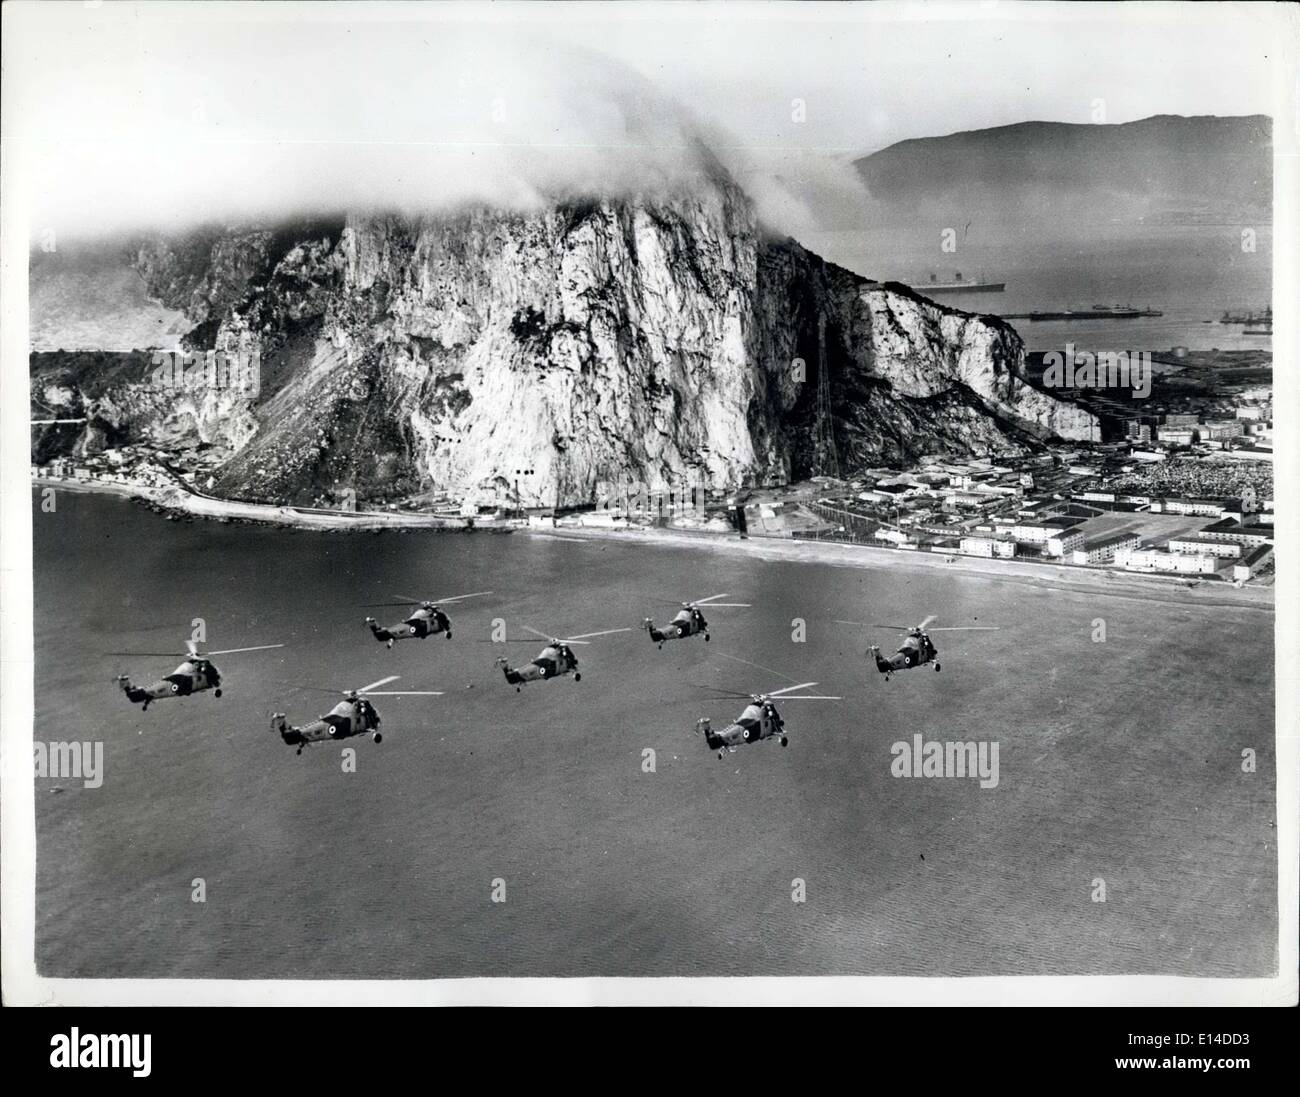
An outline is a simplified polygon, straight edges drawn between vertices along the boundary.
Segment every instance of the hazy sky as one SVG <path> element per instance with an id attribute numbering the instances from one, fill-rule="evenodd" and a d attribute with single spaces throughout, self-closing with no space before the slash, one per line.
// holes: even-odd
<path id="1" fill-rule="evenodd" d="M 29 154 L 36 217 L 70 232 L 144 221 L 160 222 L 365 202 L 432 207 L 470 197 L 525 204 L 547 186 L 635 186 L 691 162 L 683 147 L 697 122 L 763 204 L 782 205 L 758 178 L 793 167 L 823 186 L 856 186 L 844 165 L 850 156 L 908 138 L 1036 119 L 1082 122 L 1125 122 L 1158 113 L 1230 115 L 1272 112 L 1279 8 L 1248 4 L 972 3 L 554 5 L 73 3 L 5 6 L 5 145 Z"/>

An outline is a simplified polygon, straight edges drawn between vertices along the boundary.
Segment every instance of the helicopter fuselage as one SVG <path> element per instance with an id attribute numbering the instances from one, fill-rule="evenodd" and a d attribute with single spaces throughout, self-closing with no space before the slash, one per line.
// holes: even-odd
<path id="1" fill-rule="evenodd" d="M 518 687 L 524 683 L 564 676 L 573 673 L 576 681 L 581 679 L 577 670 L 579 663 L 568 644 L 547 645 L 540 654 L 529 663 L 513 669 L 505 658 L 499 658 L 496 664 L 502 668 L 507 682 Z"/>
<path id="2" fill-rule="evenodd" d="M 117 681 L 131 703 L 141 703 L 146 710 L 151 702 L 165 698 L 186 696 L 211 689 L 215 690 L 215 695 L 220 696 L 221 673 L 210 660 L 198 658 L 185 659 L 172 673 L 146 686 L 135 685 L 128 676 L 119 676 Z"/>
<path id="3" fill-rule="evenodd" d="M 878 672 L 890 676 L 894 671 L 908 669 L 931 662 L 935 662 L 935 670 L 939 668 L 937 648 L 926 632 L 913 631 L 892 656 L 887 658 L 882 655 L 878 647 L 872 647 L 869 652 L 874 656 Z"/>
<path id="4" fill-rule="evenodd" d="M 787 741 L 784 722 L 772 701 L 760 699 L 749 704 L 735 722 L 715 732 L 708 717 L 702 717 L 697 722 L 697 730 L 704 735 L 707 747 L 718 752 L 720 759 L 725 752 L 733 752 L 740 746 L 770 738 L 779 737 L 784 747 Z"/>
<path id="5" fill-rule="evenodd" d="M 312 743 L 346 739 L 373 733 L 375 742 L 380 742 L 382 738 L 379 732 L 380 718 L 372 703 L 364 698 L 342 700 L 328 713 L 300 727 L 289 725 L 284 713 L 273 713 L 271 720 L 271 730 L 278 732 L 285 744 L 297 746 L 299 754 L 304 746 Z"/>
<path id="6" fill-rule="evenodd" d="M 661 645 L 666 641 L 701 634 L 708 640 L 708 623 L 699 608 L 687 607 L 679 611 L 668 625 L 661 627 L 655 627 L 651 618 L 644 618 L 643 625 L 653 641 Z"/>
<path id="7" fill-rule="evenodd" d="M 426 638 L 442 633 L 446 638 L 451 639 L 451 623 L 449 617 L 439 607 L 422 607 L 415 611 L 402 622 L 387 626 L 382 626 L 373 618 L 367 618 L 366 623 L 376 640 L 390 644 L 397 640 L 419 638 Z"/>

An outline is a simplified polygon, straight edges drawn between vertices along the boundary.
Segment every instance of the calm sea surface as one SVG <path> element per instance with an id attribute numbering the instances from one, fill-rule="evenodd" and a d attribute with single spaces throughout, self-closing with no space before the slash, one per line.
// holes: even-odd
<path id="1" fill-rule="evenodd" d="M 1083 239 L 1067 241 L 1028 228 L 1017 232 L 956 225 L 957 251 L 951 254 L 941 251 L 943 225 L 885 227 L 871 232 L 812 233 L 803 241 L 836 262 L 869 277 L 907 282 L 922 291 L 932 272 L 943 282 L 960 270 L 968 280 L 981 277 L 1006 283 L 1005 292 L 939 296 L 938 301 L 967 311 L 999 314 L 1089 308 L 1096 304 L 1124 304 L 1163 311 L 1163 317 L 1122 320 L 1051 322 L 1011 321 L 1031 350 L 1061 349 L 1068 340 L 1085 350 L 1166 350 L 1182 344 L 1193 349 L 1272 349 L 1271 336 L 1244 335 L 1242 327 L 1218 323 L 1224 312 L 1261 311 L 1271 302 L 1272 235 L 1269 225 L 1254 226 L 1254 251 L 1243 251 L 1241 226 L 1097 226 Z"/>
<path id="2" fill-rule="evenodd" d="M 966 576 L 758 561 L 703 550 L 485 535 L 291 533 L 271 528 L 171 522 L 119 499 L 61 493 L 55 515 L 35 509 L 37 740 L 102 740 L 106 773 L 102 788 L 37 779 L 37 962 L 44 975 L 119 977 L 430 977 L 498 975 L 1169 973 L 1248 977 L 1274 970 L 1276 884 L 1272 613 L 1065 591 Z M 620 626 L 672 610 L 656 599 L 726 593 L 755 607 L 712 613 L 713 642 L 675 642 L 659 652 L 639 630 L 581 648 L 584 677 L 511 689 L 491 664 L 501 649 L 486 642 L 492 618 L 568 634 Z M 734 717 L 736 705 L 702 702 L 692 682 L 770 690 L 783 679 L 721 658 L 724 652 L 819 683 L 843 702 L 785 706 L 790 748 L 767 742 L 718 760 L 691 731 L 697 716 Z M 398 688 L 446 690 L 442 698 L 379 698 L 385 741 L 356 740 L 357 773 L 343 773 L 340 745 L 321 745 L 297 757 L 267 727 L 275 708 L 299 723 L 327 709 L 330 698 L 295 686 L 353 687 L 393 673 Z M 211 648 L 285 642 L 284 650 L 221 657 L 226 693 L 130 707 L 111 678 L 171 671 L 176 659 L 106 657 L 108 650 L 179 651 L 193 617 L 205 618 Z M 830 620 L 914 621 L 932 612 L 944 623 L 1000 624 L 1001 632 L 940 635 L 943 673 L 916 670 L 886 683 L 863 666 L 864 635 Z M 487 589 L 499 592 L 452 611 L 455 638 L 379 645 L 364 630 L 361 604 L 401 592 L 444 595 Z M 912 737 L 998 741 L 1001 783 L 891 777 L 891 745 Z M 1257 772 L 1241 772 L 1244 747 L 1258 751 Z M 791 642 L 793 619 L 807 621 L 807 642 Z M 495 879 L 506 881 L 506 903 L 490 901 Z M 1107 642 L 1091 642 L 1097 617 L 1106 620 Z M 805 881 L 807 902 L 791 902 L 794 879 Z M 644 750 L 656 751 L 656 773 L 642 772 Z M 201 877 L 207 902 L 190 901 Z"/>

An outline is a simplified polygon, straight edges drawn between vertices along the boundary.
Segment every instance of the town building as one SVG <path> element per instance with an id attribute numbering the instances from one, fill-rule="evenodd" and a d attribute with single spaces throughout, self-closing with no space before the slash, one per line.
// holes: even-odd
<path id="1" fill-rule="evenodd" d="M 1243 546 L 1238 542 L 1202 537 L 1196 534 L 1183 537 L 1171 538 L 1167 546 L 1170 552 L 1198 555 L 1211 555 L 1224 558 L 1236 558 L 1241 556 Z"/>
<path id="2" fill-rule="evenodd" d="M 1119 550 L 1136 548 L 1140 543 L 1140 539 L 1136 533 L 1122 532 L 1085 541 L 1081 547 L 1076 547 L 1072 552 L 1072 562 L 1079 564 L 1100 564 L 1113 562 Z"/>
<path id="3" fill-rule="evenodd" d="M 1168 552 L 1152 548 L 1126 548 L 1116 552 L 1114 561 L 1116 565 L 1130 570 L 1201 574 L 1214 573 L 1218 567 L 1218 559 L 1210 555 L 1196 555 Z"/>
<path id="4" fill-rule="evenodd" d="M 1244 582 L 1251 578 L 1271 559 L 1273 551 L 1273 545 L 1260 545 L 1249 552 L 1233 566 L 1233 581 Z"/>

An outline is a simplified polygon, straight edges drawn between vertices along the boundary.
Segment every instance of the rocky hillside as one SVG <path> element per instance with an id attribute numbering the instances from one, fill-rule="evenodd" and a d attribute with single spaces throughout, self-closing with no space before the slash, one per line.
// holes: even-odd
<path id="1" fill-rule="evenodd" d="M 357 216 L 336 222 L 202 231 L 136 242 L 132 260 L 155 299 L 189 318 L 193 346 L 261 354 L 261 392 L 254 400 L 225 394 L 172 400 L 125 376 L 79 392 L 74 371 L 59 374 L 60 398 L 90 415 L 92 427 L 72 444 L 86 446 L 111 421 L 113 437 L 215 441 L 231 449 L 216 491 L 243 498 L 304 502 L 347 486 L 361 499 L 388 499 L 437 488 L 491 503 L 520 492 L 525 502 L 579 504 L 595 499 L 601 483 L 628 478 L 652 484 L 692 479 L 721 487 L 782 481 L 821 471 L 825 455 L 815 443 L 819 369 L 826 368 L 840 469 L 896 462 L 934 451 L 964 454 L 1027 445 L 1049 436 L 1088 437 L 1090 417 L 1027 387 L 1016 375 L 1024 353 L 1016 333 L 1002 323 L 941 307 L 897 286 L 870 283 L 760 229 L 748 199 L 714 162 L 706 162 L 697 186 L 618 200 L 567 200 L 527 213 L 477 209 L 431 217 Z"/>

